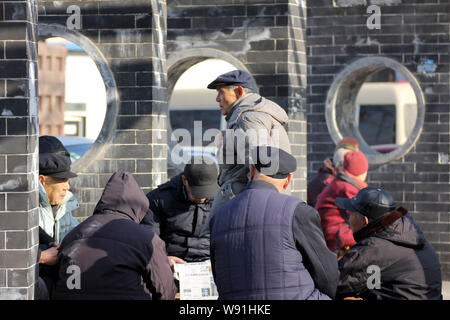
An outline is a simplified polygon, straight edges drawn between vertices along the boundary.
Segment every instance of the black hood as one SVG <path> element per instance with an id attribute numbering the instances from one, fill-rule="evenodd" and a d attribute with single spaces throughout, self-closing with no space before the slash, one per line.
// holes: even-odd
<path id="1" fill-rule="evenodd" d="M 361 230 L 354 234 L 355 240 L 358 241 L 366 237 L 371 236 L 387 240 L 397 245 L 410 248 L 419 249 L 423 247 L 425 243 L 425 237 L 417 224 L 411 215 L 407 213 L 406 209 L 400 207 L 382 218 L 372 222 Z"/>
<path id="2" fill-rule="evenodd" d="M 105 186 L 103 193 L 94 211 L 94 214 L 111 213 L 120 213 L 125 215 L 139 224 L 144 217 L 149 207 L 149 201 L 135 180 L 131 173 L 120 171 L 113 174 Z"/>

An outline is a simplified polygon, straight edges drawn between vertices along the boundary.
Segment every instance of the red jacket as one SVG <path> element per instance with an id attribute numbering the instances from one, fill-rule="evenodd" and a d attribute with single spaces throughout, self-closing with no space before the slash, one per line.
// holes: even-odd
<path id="1" fill-rule="evenodd" d="M 318 169 L 317 176 L 308 183 L 307 190 L 307 202 L 310 206 L 315 207 L 318 195 L 325 189 L 325 187 L 333 181 L 337 173 L 335 168 L 333 166 L 332 162 L 332 158 L 328 158 L 324 160 L 324 164 Z"/>
<path id="2" fill-rule="evenodd" d="M 348 246 L 352 246 L 356 243 L 353 237 L 353 233 L 348 223 L 348 215 L 345 210 L 338 208 L 334 203 L 335 199 L 339 197 L 352 198 L 357 194 L 360 188 L 364 188 L 368 185 L 365 182 L 357 180 L 352 176 L 342 170 L 336 177 L 322 192 L 318 197 L 315 208 L 319 212 L 321 219 L 321 224 L 322 228 L 328 248 L 332 251 Z M 351 177 L 359 186 L 359 188 L 345 180 L 351 180 Z"/>

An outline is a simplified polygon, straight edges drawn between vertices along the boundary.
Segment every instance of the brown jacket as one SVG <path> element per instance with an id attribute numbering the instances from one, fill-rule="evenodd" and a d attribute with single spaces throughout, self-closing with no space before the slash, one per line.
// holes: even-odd
<path id="1" fill-rule="evenodd" d="M 61 245 L 59 255 L 60 260 L 59 277 L 56 287 L 56 299 L 118 299 L 122 300 L 135 299 L 174 299 L 176 289 L 166 253 L 164 243 L 154 232 L 139 224 L 147 211 L 149 203 L 146 197 L 130 173 L 124 172 L 115 172 L 108 182 L 92 216 L 85 220 L 65 237 Z M 76 287 L 75 272 L 69 267 L 73 265 L 78 266 L 81 272 L 80 277 L 79 288 Z"/>

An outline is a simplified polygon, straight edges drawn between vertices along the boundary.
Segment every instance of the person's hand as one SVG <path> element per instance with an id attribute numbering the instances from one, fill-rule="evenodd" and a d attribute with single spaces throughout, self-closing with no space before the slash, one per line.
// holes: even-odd
<path id="1" fill-rule="evenodd" d="M 168 256 L 169 264 L 173 272 L 174 270 L 174 264 L 178 263 L 181 264 L 187 264 L 185 263 L 187 262 L 182 259 L 175 256 Z"/>
<path id="2" fill-rule="evenodd" d="M 40 264 L 53 265 L 55 265 L 57 261 L 58 249 L 54 246 L 50 248 L 41 252 L 41 255 L 39 261 Z"/>
<path id="3" fill-rule="evenodd" d="M 50 242 L 49 245 L 50 247 L 54 247 L 58 249 L 59 249 L 60 245 L 59 243 L 55 242 Z"/>

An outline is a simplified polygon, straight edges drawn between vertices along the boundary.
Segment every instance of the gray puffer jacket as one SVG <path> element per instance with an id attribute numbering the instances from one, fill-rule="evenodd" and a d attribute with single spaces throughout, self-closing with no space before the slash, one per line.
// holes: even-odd
<path id="1" fill-rule="evenodd" d="M 222 146 L 218 153 L 220 166 L 219 185 L 238 181 L 246 184 L 248 181 L 248 168 L 245 164 L 248 158 L 249 150 L 252 146 L 263 145 L 273 146 L 290 153 L 290 144 L 286 130 L 283 126 L 287 124 L 288 120 L 288 116 L 282 107 L 274 102 L 263 97 L 256 93 L 251 93 L 245 95 L 235 102 L 235 104 L 226 116 L 227 124 L 227 129 L 224 137 Z"/>

